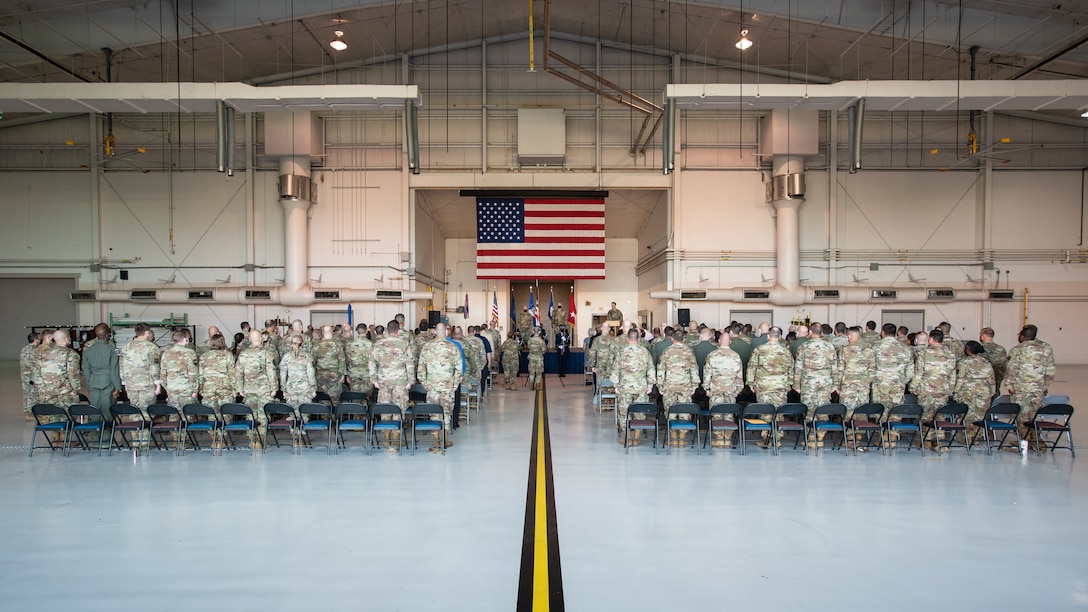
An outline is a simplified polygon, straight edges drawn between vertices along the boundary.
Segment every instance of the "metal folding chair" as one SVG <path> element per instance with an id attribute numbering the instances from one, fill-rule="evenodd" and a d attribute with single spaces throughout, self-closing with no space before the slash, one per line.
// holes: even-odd
<path id="1" fill-rule="evenodd" d="M 907 448 L 908 453 L 917 437 L 923 457 L 925 453 L 924 442 L 921 436 L 921 421 L 923 409 L 920 405 L 912 404 L 901 404 L 888 410 L 883 422 L 884 433 L 887 437 L 887 442 L 881 452 L 886 453 L 891 442 L 891 437 L 893 433 L 897 435 L 897 440 L 900 434 L 909 433 L 910 437 Z"/>
<path id="2" fill-rule="evenodd" d="M 729 404 L 718 404 L 710 407 L 707 423 L 707 430 L 704 436 L 703 447 L 706 448 L 712 437 L 715 432 L 728 432 L 730 438 L 734 437 L 739 430 L 739 423 L 742 411 L 740 404 L 734 403 Z M 724 418 L 726 417 L 732 417 L 732 419 Z M 734 450 L 737 445 L 733 445 Z M 713 449 L 713 443 L 710 448 Z"/>
<path id="3" fill-rule="evenodd" d="M 295 411 L 290 405 L 280 402 L 271 402 L 262 407 L 266 416 L 266 423 L 262 447 L 262 455 L 267 449 L 270 439 L 278 449 L 281 445 L 278 439 L 277 432 L 286 432 L 290 437 L 293 445 L 297 436 L 298 416 Z"/>
<path id="4" fill-rule="evenodd" d="M 760 432 L 760 439 L 765 432 L 771 440 L 771 446 L 773 453 L 777 455 L 777 444 L 774 440 L 775 434 L 775 408 L 772 404 L 764 403 L 752 403 L 744 407 L 739 424 L 740 428 L 740 448 L 742 456 L 746 453 L 746 445 L 748 441 L 748 431 Z M 752 440 L 758 442 L 759 438 Z"/>
<path id="5" fill-rule="evenodd" d="M 51 404 L 38 404 L 33 406 L 31 411 L 36 423 L 30 440 L 28 456 L 32 456 L 35 449 L 34 440 L 38 432 L 41 432 L 46 439 L 48 446 L 38 447 L 36 448 L 48 448 L 52 451 L 61 450 L 63 456 L 68 441 L 69 429 L 71 422 L 67 412 L 63 407 Z M 60 434 L 61 439 L 57 445 L 50 438 L 50 434 Z"/>
<path id="6" fill-rule="evenodd" d="M 220 406 L 220 413 L 222 417 L 222 422 L 220 434 L 221 444 L 220 455 L 224 447 L 229 446 L 232 451 L 237 449 L 233 436 L 237 434 L 245 434 L 249 441 L 249 448 L 252 456 L 255 446 L 255 442 L 262 442 L 261 437 L 253 411 L 248 405 L 239 403 L 228 403 Z"/>
<path id="7" fill-rule="evenodd" d="M 175 455 L 181 455 L 182 439 L 183 419 L 179 411 L 175 407 L 165 404 L 155 404 L 148 407 L 147 411 L 150 421 L 150 430 L 151 434 L 148 439 L 148 453 L 153 440 L 158 448 L 165 450 L 170 450 L 165 438 L 172 433 L 175 438 L 175 446 L 174 451 Z"/>
<path id="8" fill-rule="evenodd" d="M 794 450 L 798 444 L 803 444 L 806 456 L 808 452 L 808 424 L 806 420 L 808 408 L 804 403 L 787 403 L 776 409 L 773 423 L 776 434 L 772 436 L 779 453 L 783 444 L 781 438 L 786 434 L 793 434 L 795 439 Z"/>
<path id="9" fill-rule="evenodd" d="M 962 447 L 966 449 L 968 455 L 970 455 L 970 441 L 967 437 L 965 420 L 968 409 L 968 405 L 961 403 L 951 402 L 939 408 L 934 415 L 934 419 L 923 424 L 923 442 L 929 431 L 933 430 L 936 450 L 940 455 L 942 445 L 940 441 L 943 433 L 950 431 L 951 435 L 945 448 L 949 451 L 954 447 Z M 964 440 L 964 445 L 955 445 L 955 439 L 962 432 Z"/>
<path id="10" fill-rule="evenodd" d="M 370 403 L 369 393 L 350 391 L 345 391 L 341 393 L 340 400 L 342 402 L 349 402 L 361 404 L 365 406 Z"/>
<path id="11" fill-rule="evenodd" d="M 616 410 L 618 399 L 618 395 L 616 391 L 614 382 L 609 379 L 600 379 L 598 386 L 598 412 L 602 414 L 604 410 Z"/>
<path id="12" fill-rule="evenodd" d="M 115 440 L 119 435 L 121 444 L 116 446 L 120 449 L 131 450 L 138 453 L 142 433 L 147 427 L 147 422 L 142 412 L 130 404 L 113 404 L 110 409 L 113 420 L 113 427 L 109 442 L 108 456 L 112 455 Z M 133 441 L 129 436 L 135 434 L 135 448 L 132 443 Z"/>
<path id="13" fill-rule="evenodd" d="M 393 433 L 397 433 L 397 448 L 406 443 L 404 435 L 403 413 L 397 405 L 388 403 L 378 403 L 371 406 L 370 450 L 381 446 L 379 439 L 379 434 L 389 434 L 388 447 L 392 447 Z M 383 416 L 389 418 L 383 420 Z"/>
<path id="14" fill-rule="evenodd" d="M 310 434 L 314 433 L 325 432 L 327 454 L 333 454 L 333 438 L 335 429 L 333 409 L 326 404 L 312 403 L 304 403 L 299 406 L 298 412 L 300 419 L 297 429 L 298 443 L 296 453 L 301 454 L 303 441 L 312 448 L 313 444 Z"/>
<path id="15" fill-rule="evenodd" d="M 419 432 L 430 433 L 438 433 L 442 451 L 445 455 L 446 439 L 446 432 L 442 422 L 444 411 L 439 404 L 422 402 L 416 404 L 413 408 L 410 418 L 412 433 L 412 454 L 414 455 L 418 447 L 418 436 Z"/>
<path id="16" fill-rule="evenodd" d="M 847 422 L 851 437 L 854 442 L 854 455 L 857 455 L 859 448 L 878 448 L 873 444 L 874 436 L 879 443 L 879 448 L 884 452 L 884 443 L 882 419 L 885 409 L 882 403 L 869 403 L 858 406 L 852 414 L 851 420 Z M 865 440 L 864 445 L 860 441 L 860 436 L 864 436 Z"/>
<path id="17" fill-rule="evenodd" d="M 831 432 L 838 432 L 842 436 L 838 446 L 832 448 L 844 448 L 846 454 L 851 453 L 846 445 L 847 433 L 847 425 L 845 419 L 847 411 L 846 406 L 840 403 L 830 403 L 819 406 L 814 411 L 810 423 L 810 429 L 814 434 L 816 438 L 815 454 L 818 456 L 820 448 L 819 441 L 819 433 L 826 435 Z"/>
<path id="18" fill-rule="evenodd" d="M 336 454 L 340 448 L 346 448 L 345 432 L 357 432 L 362 434 L 364 452 L 366 447 L 370 418 L 369 408 L 363 403 L 341 401 L 335 410 L 336 436 L 337 441 Z"/>
<path id="19" fill-rule="evenodd" d="M 106 426 L 105 418 L 100 409 L 95 406 L 87 404 L 75 404 L 70 406 L 68 411 L 71 423 L 65 446 L 65 455 L 70 454 L 72 439 L 76 438 L 84 451 L 91 450 L 86 436 L 98 431 L 98 440 L 95 449 L 98 455 L 101 456 L 101 446 L 104 441 Z"/>
<path id="20" fill-rule="evenodd" d="M 671 453 L 671 444 L 674 433 L 691 432 L 692 438 L 690 447 L 695 449 L 698 455 L 700 451 L 699 444 L 699 428 L 698 424 L 699 406 L 693 403 L 677 403 L 667 409 L 665 422 L 666 436 L 665 444 L 667 453 Z M 687 415 L 688 419 L 679 418 Z"/>
<path id="21" fill-rule="evenodd" d="M 986 442 L 987 454 L 992 455 L 992 442 L 1000 431 L 1002 437 L 996 449 L 1000 450 L 1005 447 L 1005 442 L 1010 433 L 1014 434 L 1016 439 L 1014 448 L 1019 448 L 1020 438 L 1021 440 L 1018 420 L 1021 409 L 1019 404 L 1005 402 L 992 405 L 982 419 L 973 423 L 977 428 L 971 442 L 973 446 L 979 432 L 983 433 Z"/>
<path id="22" fill-rule="evenodd" d="M 195 450 L 201 450 L 198 434 L 208 434 L 210 442 L 209 446 L 212 450 L 212 454 L 215 455 L 215 444 L 221 433 L 219 425 L 219 419 L 214 409 L 210 406 L 199 404 L 190 404 L 183 407 L 181 412 L 184 418 L 183 429 L 187 438 Z M 184 456 L 184 447 L 180 453 Z"/>
<path id="23" fill-rule="evenodd" d="M 1051 452 L 1060 448 L 1070 450 L 1071 456 L 1075 457 L 1074 445 L 1071 433 L 1070 421 L 1073 413 L 1073 407 L 1067 404 L 1045 404 L 1036 411 L 1032 421 L 1032 426 L 1035 436 L 1036 455 L 1040 455 L 1047 442 L 1046 435 L 1056 435 L 1050 448 Z M 1062 433 L 1066 434 L 1069 446 L 1058 446 Z"/>
<path id="24" fill-rule="evenodd" d="M 632 403 L 628 408 L 628 418 L 626 427 L 624 431 L 624 442 L 625 454 L 629 454 L 631 434 L 635 432 L 653 432 L 653 447 L 658 453 L 658 446 L 660 419 L 659 411 L 656 403 L 644 402 Z M 644 415 L 637 419 L 635 415 Z"/>

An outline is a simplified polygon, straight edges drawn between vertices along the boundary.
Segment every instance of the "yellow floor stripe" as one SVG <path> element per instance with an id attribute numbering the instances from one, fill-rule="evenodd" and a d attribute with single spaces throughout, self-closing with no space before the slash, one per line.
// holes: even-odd
<path id="1" fill-rule="evenodd" d="M 535 525 L 533 611 L 547 612 L 550 608 L 548 561 L 546 476 L 545 461 L 544 426 L 544 410 L 539 408 L 537 427 L 537 463 Z M 537 391 L 537 405 L 542 407 L 543 397 L 543 391 Z"/>

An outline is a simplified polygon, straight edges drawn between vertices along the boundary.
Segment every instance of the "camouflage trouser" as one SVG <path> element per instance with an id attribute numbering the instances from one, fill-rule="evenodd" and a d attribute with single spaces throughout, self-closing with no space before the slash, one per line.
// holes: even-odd
<path id="1" fill-rule="evenodd" d="M 641 389 L 632 391 L 621 389 L 617 389 L 617 406 L 619 426 L 621 431 L 627 428 L 628 414 L 628 408 L 632 403 L 648 402 L 648 395 Z"/>
<path id="2" fill-rule="evenodd" d="M 967 438 L 969 441 L 973 437 L 979 428 L 973 424 L 977 421 L 981 421 L 989 407 L 991 397 L 989 394 L 979 393 L 962 392 L 953 398 L 954 401 L 965 403 L 968 407 L 968 412 L 964 420 Z"/>
<path id="3" fill-rule="evenodd" d="M 1014 392 L 1011 396 L 1011 402 L 1020 405 L 1021 409 L 1019 416 L 1022 437 L 1027 440 L 1029 432 L 1034 437 L 1032 425 L 1035 413 L 1043 404 L 1045 396 L 1045 389 L 1035 386 L 1021 385 L 1014 388 Z"/>
<path id="4" fill-rule="evenodd" d="M 758 389 L 755 389 L 758 403 L 765 403 L 777 407 L 785 403 L 790 389 L 789 386 L 758 385 Z"/>
<path id="5" fill-rule="evenodd" d="M 373 389 L 373 385 L 369 378 L 369 373 L 365 370 L 360 371 L 349 371 L 348 375 L 351 381 L 350 384 L 350 390 L 355 392 L 370 393 Z"/>
<path id="6" fill-rule="evenodd" d="M 539 384 L 543 382 L 543 376 L 544 364 L 542 358 L 538 358 L 530 357 L 528 364 L 528 387 L 535 390 Z"/>
<path id="7" fill-rule="evenodd" d="M 516 389 L 516 383 L 518 375 L 518 371 L 520 366 L 518 357 L 516 355 L 510 359 L 503 358 L 504 381 L 506 390 L 512 390 Z"/>
<path id="8" fill-rule="evenodd" d="M 331 373 L 323 371 L 319 371 L 316 375 L 317 390 L 329 395 L 334 405 L 338 404 L 342 390 L 341 377 L 338 373 Z"/>
<path id="9" fill-rule="evenodd" d="M 180 411 L 185 406 L 197 402 L 196 393 L 196 389 L 192 388 L 183 388 L 179 389 L 167 389 L 167 404 L 175 407 Z"/>
<path id="10" fill-rule="evenodd" d="M 664 408 L 667 415 L 670 408 L 674 405 L 680 403 L 688 403 L 692 402 L 692 396 L 694 389 L 690 387 L 667 387 L 661 390 Z"/>
<path id="11" fill-rule="evenodd" d="M 904 394 L 904 385 L 898 382 L 891 383 L 877 381 L 872 384 L 872 390 L 873 402 L 882 404 L 886 408 L 890 408 L 902 403 Z"/>
<path id="12" fill-rule="evenodd" d="M 265 405 L 274 401 L 272 395 L 272 389 L 259 391 L 248 391 L 244 398 L 245 403 L 253 411 L 255 422 L 257 427 L 263 429 L 267 424 L 267 418 L 264 411 Z"/>
<path id="13" fill-rule="evenodd" d="M 22 385 L 22 389 L 24 401 L 24 412 L 29 414 L 33 406 L 39 403 L 39 396 L 37 387 L 33 384 L 24 382 Z"/>
<path id="14" fill-rule="evenodd" d="M 943 406 L 947 403 L 949 396 L 946 394 L 935 394 L 917 393 L 919 403 L 923 408 L 922 420 L 933 420 L 936 410 Z"/>
<path id="15" fill-rule="evenodd" d="M 454 406 L 455 390 L 456 386 L 452 384 L 447 387 L 439 387 L 432 385 L 428 386 L 426 402 L 440 405 L 443 411 L 442 424 L 447 436 L 449 436 L 451 431 L 452 417 Z"/>
<path id="16" fill-rule="evenodd" d="M 204 389 L 202 392 L 202 403 L 211 407 L 216 410 L 217 414 L 221 405 L 234 402 L 236 398 L 234 391 L 225 389 Z"/>
<path id="17" fill-rule="evenodd" d="M 811 417 L 816 408 L 830 402 L 832 387 L 832 382 L 830 377 L 810 377 L 802 376 L 800 390 L 801 402 L 807 406 L 808 410 L 808 417 Z"/>
<path id="18" fill-rule="evenodd" d="M 385 380 L 379 382 L 378 403 L 388 403 L 396 405 L 403 411 L 407 406 L 407 401 L 408 397 L 406 387 L 408 381 L 402 380 Z"/>
<path id="19" fill-rule="evenodd" d="M 62 393 L 46 392 L 40 394 L 38 403 L 43 404 L 52 404 L 63 408 L 68 409 L 70 405 L 77 403 L 79 395 L 73 392 Z M 43 423 L 59 422 L 66 419 L 62 416 L 46 416 L 41 419 Z"/>
<path id="20" fill-rule="evenodd" d="M 146 419 L 147 415 L 147 407 L 155 403 L 156 399 L 156 395 L 154 387 L 146 388 L 139 388 L 135 389 L 126 387 L 126 391 L 129 399 L 129 403 L 134 407 L 140 409 Z"/>
<path id="21" fill-rule="evenodd" d="M 285 402 L 286 403 L 296 409 L 303 403 L 311 403 L 315 395 L 315 391 L 312 389 L 303 389 L 301 390 L 292 390 L 284 392 Z"/>
<path id="22" fill-rule="evenodd" d="M 741 389 L 726 391 L 715 389 L 713 393 L 708 396 L 710 407 L 721 404 L 730 404 L 736 402 L 736 396 Z M 726 446 L 730 443 L 732 436 L 731 432 L 721 431 L 713 433 L 714 444 L 719 444 L 719 441 Z M 725 417 L 717 417 L 729 421 L 736 420 L 730 415 Z"/>
<path id="23" fill-rule="evenodd" d="M 846 406 L 848 417 L 852 415 L 853 410 L 869 401 L 870 386 L 868 382 L 852 382 L 848 380 L 844 380 L 839 389 L 840 399 L 840 403 Z"/>

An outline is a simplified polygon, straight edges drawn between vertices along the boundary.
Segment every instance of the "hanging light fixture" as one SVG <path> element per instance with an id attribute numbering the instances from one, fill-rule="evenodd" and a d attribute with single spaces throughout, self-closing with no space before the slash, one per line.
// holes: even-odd
<path id="1" fill-rule="evenodd" d="M 329 42 L 330 47 L 337 51 L 342 51 L 347 49 L 348 45 L 342 39 L 345 33 L 341 30 L 336 30 L 334 33 L 336 37 L 335 39 Z"/>
<path id="2" fill-rule="evenodd" d="M 735 47 L 743 51 L 748 49 L 755 43 L 747 37 L 749 33 L 748 29 L 742 29 L 740 39 L 735 43 Z"/>

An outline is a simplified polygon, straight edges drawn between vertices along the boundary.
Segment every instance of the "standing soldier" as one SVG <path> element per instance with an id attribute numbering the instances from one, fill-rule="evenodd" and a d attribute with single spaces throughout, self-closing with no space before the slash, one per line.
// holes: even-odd
<path id="1" fill-rule="evenodd" d="M 880 341 L 872 348 L 875 366 L 872 387 L 873 402 L 878 403 L 889 409 L 902 403 L 905 387 L 915 374 L 915 353 L 896 339 L 897 329 L 890 323 L 883 326 Z"/>
<path id="2" fill-rule="evenodd" d="M 613 323 L 618 326 L 624 319 L 622 311 L 618 310 L 616 302 L 611 302 L 610 310 L 607 312 L 605 318 L 607 322 Z"/>
<path id="3" fill-rule="evenodd" d="M 291 329 L 285 337 L 296 336 L 302 338 L 303 342 L 301 350 L 308 355 L 312 355 L 312 337 L 305 330 L 302 321 L 297 319 L 293 321 L 292 320 Z M 285 347 L 282 352 L 286 352 L 287 348 L 285 343 L 281 343 L 281 347 Z"/>
<path id="4" fill-rule="evenodd" d="M 506 390 L 516 390 L 516 383 L 520 366 L 520 347 L 515 338 L 516 334 L 514 330 L 510 330 L 507 335 L 507 340 L 501 345 L 502 359 L 502 364 L 504 376 L 504 385 Z"/>
<path id="5" fill-rule="evenodd" d="M 839 351 L 836 387 L 839 393 L 840 403 L 847 407 L 847 421 L 851 418 L 854 410 L 859 406 L 869 402 L 870 386 L 875 386 L 873 380 L 876 369 L 876 362 L 873 351 L 860 342 L 861 332 L 860 327 L 850 327 L 846 333 L 848 344 Z M 898 386 L 901 395 L 905 384 L 901 382 Z M 909 362 L 913 371 L 913 361 Z"/>
<path id="6" fill-rule="evenodd" d="M 837 322 L 834 327 L 834 334 L 830 341 L 835 347 L 837 351 L 841 351 L 849 342 L 847 326 L 842 322 Z"/>
<path id="7" fill-rule="evenodd" d="M 1020 419 L 1023 437 L 1026 440 L 1032 429 L 1031 424 L 1035 413 L 1041 406 L 1056 373 L 1052 347 L 1047 343 L 1036 339 L 1038 331 L 1037 326 L 1028 324 L 1022 329 L 1018 337 L 1020 343 L 1010 350 L 1006 373 L 1004 381 L 1007 387 L 1013 403 L 1019 404 L 1021 408 Z"/>
<path id="8" fill-rule="evenodd" d="M 473 357 L 468 376 L 478 380 L 482 393 L 485 370 L 488 368 L 488 353 L 485 345 L 483 341 L 477 334 L 478 330 L 476 326 L 468 326 L 468 333 L 463 339 L 463 343 L 466 349 L 472 351 Z"/>
<path id="9" fill-rule="evenodd" d="M 161 390 L 161 383 L 159 377 L 159 367 L 161 352 L 158 346 L 152 341 L 153 333 L 149 325 L 140 322 L 135 328 L 135 336 L 131 342 L 121 349 L 119 360 L 119 371 L 121 380 L 131 405 L 139 409 L 147 416 L 146 408 L 154 403 L 157 395 Z"/>
<path id="10" fill-rule="evenodd" d="M 984 357 L 985 349 L 980 343 L 972 340 L 965 344 L 966 357 L 958 363 L 955 389 L 953 393 L 953 400 L 968 405 L 968 412 L 964 420 L 966 427 L 965 435 L 969 441 L 975 434 L 978 428 L 973 424 L 983 419 L 995 392 L 995 376 L 992 366 Z"/>
<path id="11" fill-rule="evenodd" d="M 367 329 L 365 324 L 360 323 L 356 328 L 356 336 L 345 346 L 345 351 L 347 363 L 347 371 L 351 390 L 369 394 L 373 391 L 373 386 L 370 381 L 369 374 L 369 357 L 373 347 L 372 343 L 366 336 Z"/>
<path id="12" fill-rule="evenodd" d="M 690 348 L 694 349 L 699 343 L 701 341 L 700 332 L 697 322 L 693 321 L 689 321 L 688 327 L 684 334 L 683 342 Z"/>
<path id="13" fill-rule="evenodd" d="M 316 394 L 318 389 L 315 369 L 310 358 L 303 350 L 303 340 L 301 335 L 289 335 L 284 338 L 286 351 L 281 359 L 280 368 L 280 384 L 286 403 L 296 409 L 302 404 L 311 402 Z"/>
<path id="14" fill-rule="evenodd" d="M 424 319 L 419 323 L 419 333 L 411 337 L 411 341 L 416 361 L 416 366 L 418 370 L 418 360 L 421 353 L 422 347 L 425 343 L 435 339 L 436 333 L 430 329 L 428 321 Z"/>
<path id="15" fill-rule="evenodd" d="M 407 407 L 407 392 L 415 377 L 415 373 L 412 368 L 415 361 L 410 342 L 401 335 L 400 325 L 393 319 L 385 328 L 387 335 L 374 344 L 369 361 L 369 373 L 371 382 L 379 391 L 378 402 L 395 404 L 403 410 Z"/>
<path id="16" fill-rule="evenodd" d="M 238 356 L 235 368 L 235 387 L 245 402 L 253 411 L 259 428 L 264 428 L 268 422 L 263 407 L 272 401 L 278 385 L 275 365 L 271 353 L 261 345 L 262 331 L 252 330 L 249 336 L 249 345 Z"/>
<path id="17" fill-rule="evenodd" d="M 168 402 L 176 408 L 180 409 L 185 406 L 196 401 L 198 386 L 198 369 L 195 351 L 189 345 L 188 336 L 180 329 L 175 329 L 171 334 L 172 344 L 161 353 L 160 362 L 160 380 L 168 395 Z"/>
<path id="18" fill-rule="evenodd" d="M 876 344 L 881 340 L 883 334 L 876 331 L 877 325 L 875 321 L 871 320 L 865 323 L 866 330 L 862 333 L 861 342 L 870 348 L 875 348 Z M 894 338 L 895 334 L 894 333 L 890 335 Z"/>
<path id="19" fill-rule="evenodd" d="M 197 354 L 198 362 L 201 356 L 210 350 L 211 339 L 216 335 L 220 335 L 220 332 L 216 326 L 208 326 L 208 338 L 201 344 L 195 347 L 195 350 Z"/>
<path id="20" fill-rule="evenodd" d="M 527 383 L 531 389 L 538 390 L 542 388 L 543 381 L 544 361 L 544 355 L 547 350 L 547 344 L 539 336 L 539 332 L 531 336 L 528 343 L 528 376 Z"/>
<path id="21" fill-rule="evenodd" d="M 703 386 L 709 398 L 708 406 L 712 407 L 719 404 L 728 404 L 735 403 L 737 395 L 743 390 L 743 357 L 730 347 L 732 343 L 731 333 L 722 333 L 719 339 L 719 348 L 707 355 L 703 370 Z M 726 437 L 726 432 L 722 431 L 714 433 L 713 446 L 728 446 L 729 441 Z"/>
<path id="22" fill-rule="evenodd" d="M 222 404 L 234 402 L 236 398 L 235 383 L 235 357 L 227 348 L 225 339 L 220 333 L 209 339 L 208 348 L 198 359 L 198 363 L 200 391 L 203 403 L 218 411 Z"/>
<path id="23" fill-rule="evenodd" d="M 794 362 L 782 340 L 782 329 L 775 326 L 768 329 L 766 342 L 755 349 L 750 360 L 747 375 L 747 383 L 757 397 L 757 402 L 770 404 L 777 407 L 785 403 L 794 377 Z"/>
<path id="24" fill-rule="evenodd" d="M 648 402 L 648 397 L 654 383 L 655 373 L 653 362 L 649 352 L 639 345 L 640 335 L 637 329 L 631 329 L 626 336 L 626 344 L 619 350 L 616 368 L 616 380 L 618 428 L 623 433 L 626 429 L 629 416 L 628 409 L 631 404 Z"/>
<path id="25" fill-rule="evenodd" d="M 28 344 L 21 349 L 19 358 L 20 366 L 20 378 L 24 401 L 24 415 L 29 422 L 34 420 L 30 409 L 39 402 L 39 396 L 35 381 L 40 375 L 37 348 L 40 344 L 39 334 L 32 332 L 27 335 Z"/>
<path id="26" fill-rule="evenodd" d="M 116 398 L 120 395 L 121 383 L 119 374 L 118 357 L 116 349 L 109 341 L 111 330 L 105 323 L 100 323 L 94 328 L 95 342 L 84 349 L 82 366 L 90 403 L 101 410 L 106 423 L 113 423 L 110 408 Z"/>
<path id="27" fill-rule="evenodd" d="M 517 321 L 517 326 L 520 332 L 522 342 L 527 343 L 534 325 L 534 320 L 532 316 L 528 311 L 526 306 L 518 316 Z"/>
<path id="28" fill-rule="evenodd" d="M 40 357 L 40 370 L 39 403 L 56 405 L 66 409 L 71 405 L 77 403 L 79 390 L 81 386 L 80 358 L 76 352 L 69 348 L 70 338 L 67 330 L 57 330 L 52 335 L 53 345 Z M 59 420 L 65 417 L 55 417 L 50 420 Z"/>
<path id="29" fill-rule="evenodd" d="M 935 411 L 947 402 L 956 385 L 956 361 L 951 352 L 943 343 L 944 337 L 940 329 L 934 329 L 929 336 L 929 345 L 918 356 L 914 377 L 911 382 L 911 389 L 918 397 L 919 404 L 923 407 L 923 421 L 933 420 Z"/>
<path id="30" fill-rule="evenodd" d="M 602 334 L 594 341 L 590 350 L 590 362 L 598 385 L 605 379 L 614 379 L 614 368 L 618 349 L 610 332 L 610 325 L 607 321 L 602 324 Z"/>
<path id="31" fill-rule="evenodd" d="M 699 383 L 698 366 L 693 352 L 689 346 L 684 343 L 684 330 L 675 330 L 673 338 L 673 344 L 663 352 L 657 365 L 657 383 L 659 390 L 663 397 L 663 403 L 666 414 L 673 405 L 680 403 L 688 403 L 692 401 L 692 395 Z"/>
<path id="32" fill-rule="evenodd" d="M 965 357 L 964 349 L 965 347 L 964 343 L 958 339 L 951 336 L 951 325 L 947 322 L 941 322 L 938 326 L 944 336 L 942 343 L 948 349 L 955 359 L 957 363 Z"/>
<path id="33" fill-rule="evenodd" d="M 434 331 L 435 338 L 423 344 L 418 361 L 417 379 L 427 390 L 427 402 L 441 405 L 443 413 L 442 423 L 445 433 L 446 447 L 452 446 L 451 433 L 455 394 L 463 375 L 463 364 L 460 351 L 447 337 L 447 327 L 439 322 Z M 441 452 L 441 438 L 435 433 L 435 442 L 428 451 L 433 452 Z"/>
<path id="34" fill-rule="evenodd" d="M 313 353 L 315 372 L 318 390 L 326 393 L 334 406 L 338 404 L 342 388 L 342 382 L 347 369 L 346 357 L 341 341 L 334 338 L 333 327 L 326 325 L 321 328 L 322 339 L 314 345 Z"/>
<path id="35" fill-rule="evenodd" d="M 798 346 L 795 367 L 794 387 L 800 392 L 801 400 L 808 408 L 808 414 L 810 417 L 816 408 L 830 402 L 830 398 L 838 372 L 837 356 L 834 346 L 823 337 L 822 327 L 815 323 L 807 332 L 807 340 Z"/>
<path id="36" fill-rule="evenodd" d="M 1005 377 L 1008 360 L 1008 353 L 1004 347 L 994 342 L 995 331 L 991 328 L 987 327 L 981 330 L 979 336 L 979 341 L 985 350 L 982 355 L 991 365 L 994 371 L 996 392 L 999 393 L 1002 388 L 1002 384 Z"/>

